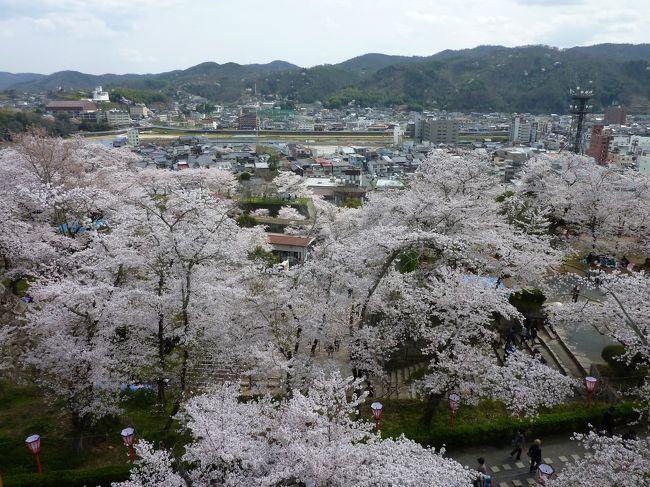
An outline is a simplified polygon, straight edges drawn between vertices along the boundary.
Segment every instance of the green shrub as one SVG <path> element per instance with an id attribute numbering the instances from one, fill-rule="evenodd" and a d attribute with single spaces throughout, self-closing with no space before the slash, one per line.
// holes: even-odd
<path id="1" fill-rule="evenodd" d="M 107 487 L 112 484 L 110 483 L 123 481 L 128 479 L 130 470 L 130 465 L 117 465 L 83 470 L 62 470 L 49 472 L 45 471 L 41 477 L 37 473 L 29 474 L 18 474 L 4 477 L 5 487 L 90 487 L 98 486 Z"/>
<path id="2" fill-rule="evenodd" d="M 348 208 L 357 209 L 362 207 L 362 200 L 357 198 L 349 197 L 344 199 L 342 206 L 346 208 Z"/>
<path id="3" fill-rule="evenodd" d="M 447 425 L 447 412 L 444 404 L 439 407 L 429 426 L 423 425 L 421 420 L 425 407 L 424 402 L 412 401 L 387 401 L 384 405 L 384 418 L 382 422 L 382 433 L 388 437 L 397 437 L 403 432 L 405 436 L 424 445 L 439 447 L 444 446 L 456 448 L 481 445 L 503 446 L 509 444 L 517 428 L 523 428 L 529 440 L 554 434 L 587 431 L 589 423 L 597 428 L 601 424 L 603 415 L 610 405 L 598 402 L 589 410 L 585 404 L 573 403 L 557 407 L 550 411 L 542 413 L 535 419 L 511 417 L 498 403 L 487 402 L 475 408 L 469 407 L 459 409 L 454 429 Z M 615 416 L 619 423 L 636 419 L 637 415 L 629 402 L 616 406 Z"/>
<path id="4" fill-rule="evenodd" d="M 243 228 L 251 228 L 257 225 L 258 223 L 257 219 L 253 216 L 249 214 L 244 213 L 239 216 L 236 221 L 239 226 Z"/>
<path id="5" fill-rule="evenodd" d="M 509 300 L 512 305 L 516 307 L 522 306 L 523 307 L 529 306 L 530 307 L 534 307 L 541 306 L 547 298 L 540 289 L 535 288 L 533 289 L 524 289 L 518 292 L 511 295 Z"/>
<path id="6" fill-rule="evenodd" d="M 617 359 L 620 356 L 625 352 L 624 346 L 619 344 L 609 345 L 604 347 L 601 353 L 601 356 L 606 363 L 612 368 L 620 370 L 626 368 L 625 363 Z"/>
<path id="7" fill-rule="evenodd" d="M 413 272 L 418 269 L 419 265 L 419 253 L 415 250 L 411 249 L 402 253 L 399 258 L 398 264 L 397 266 L 400 273 L 408 273 Z"/>

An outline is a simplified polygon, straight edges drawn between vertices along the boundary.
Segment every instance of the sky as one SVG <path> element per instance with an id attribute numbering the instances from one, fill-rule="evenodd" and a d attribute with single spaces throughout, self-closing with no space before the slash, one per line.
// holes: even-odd
<path id="1" fill-rule="evenodd" d="M 75 70 L 93 74 L 112 73 L 154 73 L 187 68 L 203 62 L 265 63 L 279 59 L 304 67 L 336 63 L 370 52 L 389 54 L 428 56 L 443 50 L 470 48 L 485 44 L 511 46 L 538 44 L 565 47 L 603 43 L 650 43 L 650 0 L 285 0 L 0 0 L 0 71 L 50 73 L 62 70 Z"/>

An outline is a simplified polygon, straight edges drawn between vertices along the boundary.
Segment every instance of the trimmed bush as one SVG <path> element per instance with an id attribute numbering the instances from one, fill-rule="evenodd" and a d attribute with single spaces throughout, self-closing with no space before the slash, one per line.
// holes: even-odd
<path id="1" fill-rule="evenodd" d="M 601 356 L 605 362 L 609 365 L 614 368 L 625 368 L 625 364 L 616 358 L 623 354 L 625 350 L 623 345 L 615 344 L 617 345 L 608 345 L 602 349 Z"/>
<path id="2" fill-rule="evenodd" d="M 419 403 L 419 414 L 413 414 L 414 404 L 404 402 L 404 408 L 400 407 L 400 401 L 386 401 L 385 412 L 382 424 L 382 431 L 386 437 L 396 437 L 403 431 L 405 436 L 422 444 L 438 448 L 442 446 L 457 448 L 481 445 L 503 446 L 509 444 L 516 430 L 522 427 L 528 439 L 562 433 L 581 432 L 587 431 L 589 423 L 596 428 L 600 427 L 604 413 L 609 408 L 609 404 L 597 403 L 590 410 L 583 404 L 574 404 L 541 414 L 535 419 L 518 419 L 505 413 L 495 417 L 488 405 L 485 422 L 463 422 L 463 409 L 459 410 L 455 427 L 450 429 L 447 424 L 447 412 L 440 408 L 429 427 L 422 425 L 421 418 L 425 407 L 424 403 Z M 619 423 L 636 419 L 637 415 L 631 403 L 616 405 L 614 415 Z"/>
<path id="3" fill-rule="evenodd" d="M 244 213 L 239 216 L 236 221 L 238 225 L 242 228 L 251 228 L 257 225 L 258 223 L 257 219 L 253 216 L 249 214 Z"/>
<path id="4" fill-rule="evenodd" d="M 95 469 L 77 470 L 62 470 L 49 472 L 45 471 L 41 477 L 37 474 L 18 474 L 4 477 L 4 483 L 5 487 L 89 487 L 94 486 L 108 487 L 114 482 L 118 482 L 127 480 L 129 476 L 131 465 L 116 465 L 114 466 L 100 467 Z"/>

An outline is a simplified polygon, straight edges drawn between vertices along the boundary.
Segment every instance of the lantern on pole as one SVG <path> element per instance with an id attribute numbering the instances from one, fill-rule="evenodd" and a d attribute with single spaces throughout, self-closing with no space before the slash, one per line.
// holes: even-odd
<path id="1" fill-rule="evenodd" d="M 592 399 L 593 393 L 595 390 L 597 382 L 597 378 L 589 376 L 585 378 L 585 383 L 587 394 L 587 406 L 589 409 L 592 405 Z"/>
<path id="2" fill-rule="evenodd" d="M 134 456 L 133 445 L 135 437 L 135 429 L 132 427 L 126 427 L 121 432 L 121 436 L 125 445 L 129 448 L 129 455 L 130 463 L 133 464 L 134 460 Z"/>
<path id="3" fill-rule="evenodd" d="M 449 418 L 449 426 L 453 428 L 455 421 L 455 416 L 459 407 L 459 404 L 461 399 L 460 395 L 456 393 L 449 394 L 448 400 L 450 413 Z"/>
<path id="4" fill-rule="evenodd" d="M 25 442 L 28 449 L 34 456 L 36 460 L 38 474 L 41 475 L 42 473 L 42 468 L 40 460 L 41 438 L 37 433 L 26 438 Z"/>
<path id="5" fill-rule="evenodd" d="M 373 402 L 371 405 L 372 415 L 374 422 L 375 420 L 376 428 L 379 429 L 380 427 L 380 423 L 383 413 L 383 405 L 379 402 Z"/>
<path id="6" fill-rule="evenodd" d="M 549 465 L 544 463 L 540 463 L 538 467 L 538 479 L 540 484 L 545 485 L 546 483 L 551 477 L 554 473 L 554 468 Z"/>

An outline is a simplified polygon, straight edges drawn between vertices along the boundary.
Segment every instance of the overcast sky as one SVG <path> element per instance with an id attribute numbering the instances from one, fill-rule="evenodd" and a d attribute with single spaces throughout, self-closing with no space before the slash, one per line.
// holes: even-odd
<path id="1" fill-rule="evenodd" d="M 650 0 L 283 0 L 0 0 L 0 71 L 48 73 L 68 69 L 95 74 L 108 73 L 153 73 L 189 67 L 205 61 L 248 63 L 264 63 L 279 59 L 306 67 L 322 64 L 333 64 L 368 52 L 427 56 L 445 49 L 469 48 L 484 44 L 512 46 L 538 44 L 566 47 L 607 42 L 628 43 L 650 42 Z"/>

